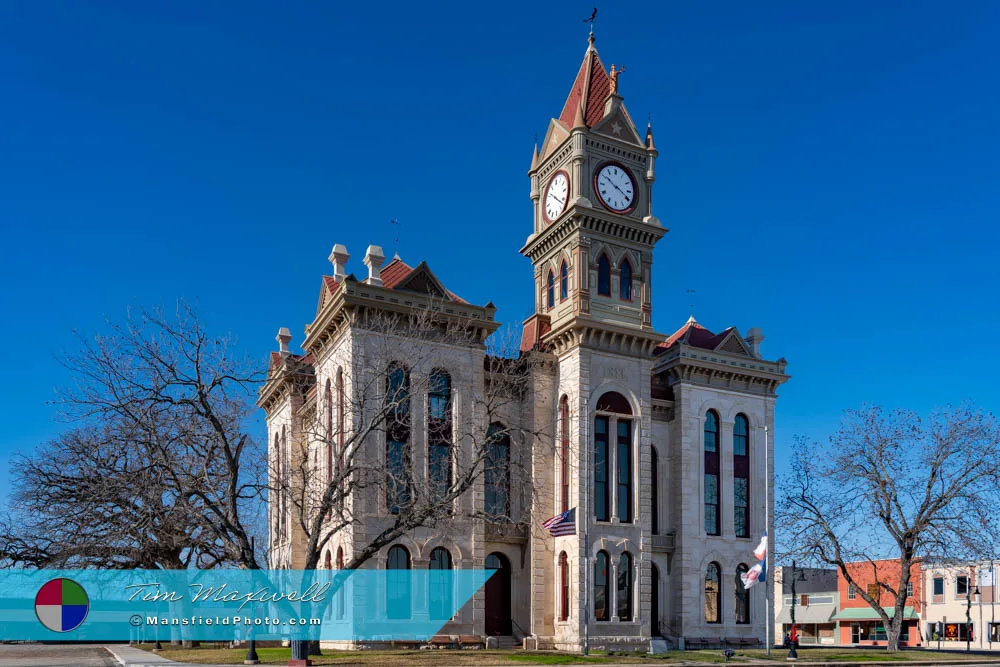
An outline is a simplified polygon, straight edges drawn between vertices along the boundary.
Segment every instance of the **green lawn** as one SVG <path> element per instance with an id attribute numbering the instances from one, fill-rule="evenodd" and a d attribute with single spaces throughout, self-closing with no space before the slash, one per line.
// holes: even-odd
<path id="1" fill-rule="evenodd" d="M 315 665 L 338 665 L 364 667 L 404 666 L 409 667 L 464 667 L 545 665 L 668 664 L 725 663 L 721 650 L 674 651 L 654 656 L 632 653 L 595 653 L 589 656 L 551 651 L 531 652 L 515 650 L 394 650 L 340 651 L 326 650 L 323 656 L 311 657 Z M 838 648 L 808 648 L 799 650 L 799 660 L 803 663 L 826 664 L 836 663 L 958 661 L 974 659 L 980 662 L 1000 661 L 1000 653 L 996 658 L 930 651 L 903 651 L 892 654 L 877 650 L 858 650 Z M 166 645 L 160 654 L 174 661 L 213 664 L 241 664 L 246 654 L 246 649 L 213 648 L 210 644 L 195 649 Z M 748 664 L 770 661 L 786 663 L 787 651 L 775 648 L 769 658 L 764 649 L 738 650 L 730 662 Z M 291 655 L 289 648 L 258 648 L 258 654 L 263 664 L 286 664 Z M 152 645 L 142 645 L 143 650 L 152 650 Z"/>

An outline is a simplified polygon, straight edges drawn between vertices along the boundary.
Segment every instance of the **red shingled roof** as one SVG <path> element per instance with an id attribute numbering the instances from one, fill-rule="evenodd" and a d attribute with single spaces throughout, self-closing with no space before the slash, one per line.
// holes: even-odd
<path id="1" fill-rule="evenodd" d="M 389 263 L 383 266 L 381 270 L 381 275 L 383 286 L 390 289 L 394 289 L 405 282 L 416 269 L 403 262 L 400 258 L 397 257 L 392 259 Z M 457 295 L 444 287 L 446 293 L 450 299 L 458 303 L 469 303 Z M 429 273 L 429 268 L 424 265 Z"/>
<path id="2" fill-rule="evenodd" d="M 657 354 L 661 354 L 678 342 L 681 341 L 690 346 L 713 351 L 735 327 L 730 327 L 718 334 L 713 333 L 697 323 L 692 316 L 683 326 L 663 342 L 657 345 Z"/>
<path id="3" fill-rule="evenodd" d="M 560 122 L 569 129 L 575 125 L 576 112 L 582 101 L 584 105 L 584 122 L 588 127 L 592 127 L 603 119 L 605 102 L 610 91 L 610 78 L 601 61 L 595 48 L 591 45 L 588 49 L 582 64 L 559 118 Z"/>

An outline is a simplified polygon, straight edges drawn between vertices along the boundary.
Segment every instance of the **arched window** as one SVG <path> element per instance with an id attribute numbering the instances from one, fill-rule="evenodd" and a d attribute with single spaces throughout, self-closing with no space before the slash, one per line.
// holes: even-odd
<path id="1" fill-rule="evenodd" d="M 566 512 L 569 508 L 570 484 L 570 455 L 569 412 L 568 397 L 564 394 L 560 401 L 560 439 L 561 481 L 561 512 Z"/>
<path id="2" fill-rule="evenodd" d="M 604 550 L 598 552 L 595 562 L 594 583 L 594 612 L 595 620 L 600 621 L 610 621 L 610 608 L 609 591 L 610 585 L 609 556 Z"/>
<path id="3" fill-rule="evenodd" d="M 333 412 L 333 400 L 332 383 L 328 377 L 325 384 L 324 398 L 326 417 L 327 465 L 327 479 L 329 484 L 333 478 L 333 439 L 334 435 Z"/>
<path id="4" fill-rule="evenodd" d="M 610 277 L 611 267 L 610 262 L 606 255 L 602 253 L 598 261 L 598 295 L 611 296 Z"/>
<path id="5" fill-rule="evenodd" d="M 560 299 L 565 300 L 568 295 L 568 263 L 563 259 L 560 269 Z"/>
<path id="6" fill-rule="evenodd" d="M 445 548 L 437 547 L 431 551 L 429 562 L 429 606 L 430 618 L 434 620 L 442 620 L 452 618 L 452 578 L 449 572 L 452 568 L 452 561 L 450 553 Z"/>
<path id="7" fill-rule="evenodd" d="M 632 558 L 629 552 L 622 552 L 619 562 L 617 576 L 617 614 L 620 621 L 632 621 L 633 579 L 633 563 Z"/>
<path id="8" fill-rule="evenodd" d="M 409 575 L 405 571 L 411 570 L 410 555 L 405 547 L 397 545 L 390 548 L 387 555 L 386 598 L 386 610 L 388 619 L 409 619 L 411 614 L 410 583 Z"/>
<path id="9" fill-rule="evenodd" d="M 594 434 L 594 487 L 595 519 L 601 521 L 609 521 L 611 514 L 611 464 L 612 430 L 614 430 L 615 460 L 615 471 L 616 475 L 614 492 L 616 496 L 618 519 L 623 522 L 632 522 L 632 435 L 631 420 L 626 417 L 632 415 L 632 409 L 627 399 L 619 393 L 611 391 L 604 394 L 597 400 Z"/>
<path id="10" fill-rule="evenodd" d="M 720 535 L 720 527 L 719 442 L 719 422 L 717 412 L 710 410 L 706 415 L 704 426 L 704 512 L 705 530 L 707 535 Z"/>
<path id="11" fill-rule="evenodd" d="M 337 610 L 336 619 L 344 619 L 345 599 L 345 594 L 342 582 L 337 591 Z M 338 570 L 344 570 L 344 555 L 342 547 L 337 548 L 336 566 Z"/>
<path id="12" fill-rule="evenodd" d="M 487 436 L 487 447 L 484 472 L 485 482 L 485 509 L 487 520 L 495 522 L 506 522 L 510 520 L 510 438 L 505 427 L 501 424 L 495 423 L 490 425 Z"/>
<path id="13" fill-rule="evenodd" d="M 749 420 L 744 414 L 737 414 L 734 424 L 733 442 L 734 506 L 734 518 L 735 536 L 740 537 L 750 537 L 750 474 L 749 451 Z"/>
<path id="14" fill-rule="evenodd" d="M 435 369 L 430 374 L 428 429 L 429 479 L 432 498 L 442 500 L 447 496 L 451 486 L 452 462 L 451 446 L 452 442 L 452 421 L 451 378 L 445 370 Z"/>
<path id="15" fill-rule="evenodd" d="M 659 535 L 659 489 L 659 477 L 658 456 L 656 448 L 652 446 L 650 448 L 650 462 L 651 480 L 650 499 L 651 521 L 651 531 L 653 535 Z"/>
<path id="16" fill-rule="evenodd" d="M 345 425 L 345 398 L 343 370 L 338 368 L 336 381 L 337 403 L 337 433 L 338 455 L 338 476 L 340 476 L 344 463 Z"/>
<path id="17" fill-rule="evenodd" d="M 274 524 L 273 528 L 276 541 L 281 539 L 282 534 L 282 495 L 283 497 L 281 482 L 282 477 L 281 462 L 281 455 L 280 438 L 279 434 L 275 431 L 273 450 L 273 495 L 272 503 L 274 518 Z"/>
<path id="18" fill-rule="evenodd" d="M 621 300 L 632 301 L 632 268 L 630 262 L 626 259 L 621 263 L 620 274 L 620 296 Z"/>
<path id="19" fill-rule="evenodd" d="M 705 619 L 706 623 L 721 623 L 721 617 L 720 613 L 721 607 L 721 569 L 718 563 L 710 562 L 706 570 L 704 591 L 705 595 Z"/>
<path id="20" fill-rule="evenodd" d="M 559 557 L 560 587 L 560 604 L 559 621 L 567 621 L 569 617 L 569 577 L 568 558 L 566 552 L 561 552 Z"/>
<path id="21" fill-rule="evenodd" d="M 737 624 L 750 624 L 750 598 L 748 590 L 745 587 L 741 575 L 748 573 L 748 565 L 741 563 L 736 567 L 736 572 L 734 588 L 735 596 L 734 604 L 735 620 Z"/>
<path id="22" fill-rule="evenodd" d="M 388 371 L 386 403 L 387 412 L 386 445 L 386 472 L 387 476 L 386 497 L 387 506 L 390 512 L 396 514 L 410 502 L 410 453 L 409 374 L 407 369 L 399 364 L 393 364 Z"/>
<path id="23" fill-rule="evenodd" d="M 288 487 L 288 481 L 289 473 L 286 458 L 288 454 L 287 435 L 286 428 L 283 424 L 281 432 L 281 444 L 279 450 L 279 478 L 281 486 L 281 519 L 282 525 L 281 534 L 283 538 L 287 538 L 289 534 L 288 499 L 289 494 Z"/>
<path id="24" fill-rule="evenodd" d="M 550 269 L 548 273 L 547 284 L 547 308 L 552 309 L 555 304 L 555 281 L 554 272 Z"/>

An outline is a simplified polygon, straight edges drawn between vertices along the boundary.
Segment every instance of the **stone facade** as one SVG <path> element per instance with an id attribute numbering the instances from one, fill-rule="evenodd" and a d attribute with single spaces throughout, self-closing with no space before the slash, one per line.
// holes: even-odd
<path id="1" fill-rule="evenodd" d="M 663 638 L 682 648 L 687 637 L 765 638 L 765 586 L 752 587 L 744 614 L 737 623 L 738 565 L 753 565 L 752 551 L 761 537 L 772 498 L 764 493 L 773 477 L 774 413 L 777 387 L 787 379 L 784 360 L 770 361 L 761 356 L 759 328 L 742 335 L 733 326 L 716 335 L 691 318 L 670 337 L 651 328 L 653 247 L 668 232 L 651 211 L 657 152 L 650 127 L 641 138 L 591 40 L 563 111 L 551 123 L 529 171 L 534 212 L 532 231 L 520 252 L 532 261 L 536 311 L 524 324 L 520 356 L 531 361 L 526 392 L 505 406 L 503 420 L 531 437 L 514 438 L 512 454 L 532 476 L 522 489 L 511 489 L 509 519 L 499 523 L 475 517 L 485 502 L 483 482 L 458 501 L 448 530 L 420 528 L 401 539 L 415 568 L 427 567 L 432 549 L 446 547 L 455 567 L 484 567 L 492 554 L 501 554 L 509 571 L 510 636 L 531 646 L 578 650 L 586 648 L 649 648 L 652 638 Z M 445 368 L 452 378 L 455 423 L 471 424 L 484 419 L 473 406 L 487 383 L 485 338 L 497 328 L 492 304 L 474 307 L 443 287 L 425 263 L 412 268 L 397 257 L 385 265 L 379 247 L 367 252 L 368 279 L 358 280 L 347 272 L 347 248 L 333 248 L 333 276 L 324 276 L 318 309 L 298 355 L 287 350 L 289 335 L 283 333 L 259 402 L 267 414 L 273 472 L 302 463 L 294 452 L 322 466 L 322 444 L 310 441 L 310 425 L 323 420 L 325 386 L 339 377 L 365 378 L 378 337 L 364 327 L 355 313 L 383 309 L 398 313 L 424 310 L 477 323 L 465 343 L 438 343 L 421 337 L 405 355 L 415 378 Z M 330 540 L 328 564 L 339 549 L 347 558 L 392 519 L 382 499 L 361 494 L 349 501 L 358 520 Z M 283 567 L 302 567 L 301 542 L 280 498 L 271 500 L 272 560 Z M 490 634 L 496 591 L 487 586 L 441 630 L 449 634 Z M 415 420 L 410 442 L 414 484 L 427 483 L 427 423 Z M 706 532 L 706 465 L 716 466 L 718 531 Z M 546 519 L 575 507 L 576 534 L 554 537 L 539 527 Z M 749 487 L 746 514 L 736 512 L 736 476 Z M 706 418 L 717 419 L 712 464 L 706 454 Z M 427 413 L 427 395 L 414 393 L 410 408 L 415 416 Z M 384 435 L 372 433 L 369 456 L 377 458 L 385 448 Z M 364 567 L 386 568 L 388 546 Z M 710 568 L 719 580 L 705 583 Z M 458 441 L 455 456 L 467 456 Z"/>

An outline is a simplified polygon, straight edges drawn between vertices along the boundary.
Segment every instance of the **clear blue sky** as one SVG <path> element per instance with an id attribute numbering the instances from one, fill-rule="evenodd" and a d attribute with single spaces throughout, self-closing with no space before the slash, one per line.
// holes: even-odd
<path id="1" fill-rule="evenodd" d="M 534 136 L 560 111 L 585 50 L 590 1 L 571 3 L 217 2 L 7 2 L 0 5 L 0 269 L 5 367 L 0 487 L 5 487 L 6 457 L 61 430 L 46 402 L 66 377 L 56 358 L 73 343 L 72 329 L 97 330 L 105 317 L 120 318 L 128 305 L 172 305 L 179 296 L 197 303 L 211 328 L 233 331 L 262 362 L 280 325 L 298 334 L 312 315 L 331 245 L 346 243 L 356 273 L 369 242 L 399 253 L 412 264 L 424 258 L 449 287 L 473 303 L 496 302 L 501 321 L 519 322 L 532 307 L 531 265 L 516 252 L 531 230 L 528 170 Z M 969 398 L 997 411 L 997 246 L 1000 242 L 1000 50 L 995 48 L 1000 2 L 615 2 L 598 14 L 597 45 L 605 63 L 627 64 L 620 91 L 640 129 L 651 112 L 660 153 L 654 210 L 671 231 L 656 248 L 653 325 L 669 334 L 688 318 L 688 288 L 697 289 L 695 315 L 708 328 L 761 326 L 766 356 L 787 358 L 793 379 L 781 389 L 777 421 L 779 457 L 798 433 L 824 438 L 837 427 L 841 411 L 866 401 L 923 409 Z"/>

